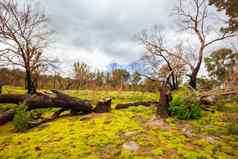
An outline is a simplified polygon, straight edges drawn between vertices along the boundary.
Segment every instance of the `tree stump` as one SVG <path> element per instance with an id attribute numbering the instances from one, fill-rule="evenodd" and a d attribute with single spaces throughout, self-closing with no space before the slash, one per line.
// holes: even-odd
<path id="1" fill-rule="evenodd" d="M 157 103 L 157 112 L 156 114 L 162 118 L 167 118 L 169 115 L 169 102 L 170 102 L 172 98 L 171 99 L 171 94 L 166 91 L 166 89 L 160 89 L 160 100 L 158 105 Z"/>
<path id="2" fill-rule="evenodd" d="M 111 103 L 112 99 L 111 98 L 107 98 L 98 102 L 95 109 L 94 108 L 94 112 L 99 113 L 110 112 L 111 110 Z"/>

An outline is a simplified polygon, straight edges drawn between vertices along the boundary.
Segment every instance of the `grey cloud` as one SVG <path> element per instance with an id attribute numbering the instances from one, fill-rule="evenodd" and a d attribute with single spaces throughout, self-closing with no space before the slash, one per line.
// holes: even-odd
<path id="1" fill-rule="evenodd" d="M 129 62 L 135 60 L 141 55 L 141 50 L 136 49 L 137 45 L 132 39 L 133 35 L 138 32 L 155 24 L 163 24 L 168 27 L 172 22 L 168 20 L 170 12 L 176 0 L 119 0 L 121 1 L 110 0 L 42 0 L 50 17 L 51 21 L 51 25 L 57 34 L 57 42 L 61 45 L 67 45 L 67 47 L 82 48 L 88 50 L 89 54 L 93 50 L 98 49 L 105 53 L 110 59 L 117 59 L 120 61 L 127 61 Z"/>

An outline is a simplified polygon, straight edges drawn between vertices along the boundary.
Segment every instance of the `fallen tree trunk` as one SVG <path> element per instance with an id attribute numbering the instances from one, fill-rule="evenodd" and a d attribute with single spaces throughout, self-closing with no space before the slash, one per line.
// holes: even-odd
<path id="1" fill-rule="evenodd" d="M 3 87 L 1 83 L 0 84 L 0 94 L 2 94 L 2 87 Z"/>
<path id="2" fill-rule="evenodd" d="M 17 104 L 24 103 L 27 107 L 29 111 L 34 109 L 47 108 L 61 108 L 59 112 L 54 115 L 53 117 L 41 122 L 46 122 L 50 120 L 53 120 L 59 116 L 63 111 L 70 110 L 72 114 L 78 114 L 76 113 L 87 114 L 93 112 L 103 113 L 104 112 L 109 112 L 111 109 L 111 99 L 106 100 L 102 101 L 99 101 L 95 109 L 93 109 L 93 107 L 90 101 L 88 100 L 83 100 L 78 98 L 72 97 L 55 90 L 52 90 L 53 94 L 51 93 L 38 93 L 36 94 L 31 96 L 27 95 L 0 95 L 0 103 L 10 103 Z M 7 112 L 0 116 L 0 125 L 12 120 L 16 111 L 14 109 L 8 112 Z M 35 124 L 38 125 L 39 123 Z"/>
<path id="3" fill-rule="evenodd" d="M 51 117 L 47 118 L 41 118 L 40 120 L 33 122 L 29 122 L 28 124 L 28 128 L 32 128 L 40 125 L 44 123 L 46 123 L 54 120 L 60 117 L 60 114 L 65 111 L 67 110 L 65 109 L 63 109 L 63 108 L 59 110 L 54 113 Z"/>
<path id="4" fill-rule="evenodd" d="M 0 103 L 6 103 L 19 104 L 24 101 L 27 97 L 27 95 L 15 94 L 3 94 L 1 95 L 0 96 Z"/>
<path id="5" fill-rule="evenodd" d="M 84 100 L 66 95 L 60 92 L 53 90 L 52 92 L 54 93 L 52 97 L 50 95 L 40 94 L 31 96 L 25 99 L 25 105 L 27 105 L 29 110 L 41 108 L 63 108 L 67 110 L 70 110 L 74 112 L 80 112 L 84 114 L 85 112 L 85 114 L 89 113 L 93 111 L 93 108 L 89 100 Z M 0 102 L 1 104 L 1 100 Z"/>
<path id="6" fill-rule="evenodd" d="M 12 120 L 15 114 L 16 110 L 15 109 L 11 109 L 7 111 L 2 115 L 0 117 L 0 125 L 2 125 L 6 123 L 7 122 Z"/>
<path id="7" fill-rule="evenodd" d="M 128 108 L 132 106 L 142 106 L 149 107 L 153 105 L 159 104 L 159 102 L 153 101 L 146 101 L 144 102 L 133 102 L 121 104 L 117 104 L 115 108 L 116 109 L 124 109 Z"/>

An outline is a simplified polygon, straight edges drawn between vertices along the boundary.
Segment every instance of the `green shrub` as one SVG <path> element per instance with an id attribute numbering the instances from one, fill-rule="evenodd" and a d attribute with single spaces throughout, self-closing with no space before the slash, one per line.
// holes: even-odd
<path id="1" fill-rule="evenodd" d="M 173 115 L 177 117 L 179 119 L 184 120 L 193 119 L 197 119 L 201 117 L 202 116 L 202 112 L 199 104 L 193 99 L 192 95 L 186 95 L 184 94 L 183 96 L 179 95 L 174 95 L 174 96 L 171 102 L 170 101 L 170 106 L 169 110 L 171 113 L 171 115 Z"/>
<path id="2" fill-rule="evenodd" d="M 27 111 L 27 106 L 23 104 L 22 104 L 20 105 L 18 106 L 20 107 L 17 107 L 15 115 L 13 121 L 13 123 L 15 127 L 18 132 L 22 132 L 26 131 L 28 127 L 28 123 L 31 118 L 30 114 L 31 113 Z"/>

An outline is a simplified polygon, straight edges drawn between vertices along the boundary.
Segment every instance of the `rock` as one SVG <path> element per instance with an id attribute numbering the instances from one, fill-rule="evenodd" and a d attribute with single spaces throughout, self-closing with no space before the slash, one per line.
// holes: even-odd
<path id="1" fill-rule="evenodd" d="M 137 132 L 127 132 L 123 134 L 123 136 L 128 137 L 132 136 L 137 134 Z"/>
<path id="2" fill-rule="evenodd" d="M 129 141 L 129 142 L 123 144 L 122 147 L 127 150 L 132 151 L 136 151 L 140 148 L 138 144 L 137 143 L 133 141 Z"/>
<path id="3" fill-rule="evenodd" d="M 191 131 L 185 128 L 183 129 L 182 130 L 183 134 L 187 137 L 193 137 L 193 135 Z"/>
<path id="4" fill-rule="evenodd" d="M 85 115 L 80 118 L 80 121 L 88 120 L 92 118 L 93 118 L 94 114 L 95 113 L 90 113 L 92 114 Z"/>
<path id="5" fill-rule="evenodd" d="M 216 142 L 216 141 L 213 137 L 209 136 L 207 136 L 206 139 L 208 142 L 208 143 L 213 144 L 217 143 Z"/>
<path id="6" fill-rule="evenodd" d="M 212 95 L 214 96 L 209 96 L 201 99 L 201 103 L 205 105 L 211 105 L 215 103 L 216 101 L 216 96 Z"/>
<path id="7" fill-rule="evenodd" d="M 211 129 L 215 127 L 212 125 L 205 125 L 204 128 L 207 129 Z"/>

